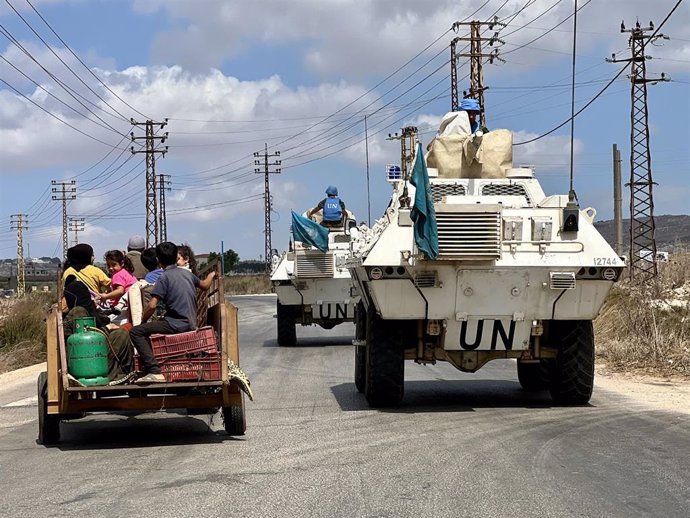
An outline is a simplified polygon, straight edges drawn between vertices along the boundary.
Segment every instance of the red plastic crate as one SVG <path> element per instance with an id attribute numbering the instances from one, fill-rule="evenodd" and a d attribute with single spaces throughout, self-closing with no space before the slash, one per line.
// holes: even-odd
<path id="1" fill-rule="evenodd" d="M 212 354 L 218 351 L 214 329 L 210 326 L 206 326 L 196 330 L 183 333 L 171 334 L 155 334 L 150 336 L 151 343 L 154 356 L 157 360 L 161 360 L 176 357 L 192 356 L 205 353 Z"/>
<path id="2" fill-rule="evenodd" d="M 181 381 L 216 381 L 221 379 L 221 359 L 216 352 L 215 357 L 211 356 L 204 358 L 192 358 L 170 359 L 166 360 L 160 364 L 161 371 L 168 382 Z"/>

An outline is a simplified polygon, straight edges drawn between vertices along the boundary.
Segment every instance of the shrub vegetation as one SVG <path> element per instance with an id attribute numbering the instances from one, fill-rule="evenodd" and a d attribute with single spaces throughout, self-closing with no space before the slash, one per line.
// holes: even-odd
<path id="1" fill-rule="evenodd" d="M 658 375 L 678 375 L 690 378 L 690 253 L 672 254 L 670 263 L 661 263 L 658 278 L 652 283 L 637 286 L 624 279 L 615 286 L 595 322 L 595 334 L 597 341 L 597 354 L 612 370 L 625 371 L 636 370 Z"/>

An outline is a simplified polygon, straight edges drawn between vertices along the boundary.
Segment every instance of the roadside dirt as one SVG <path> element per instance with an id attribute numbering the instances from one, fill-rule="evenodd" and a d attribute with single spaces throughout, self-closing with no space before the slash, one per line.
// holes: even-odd
<path id="1" fill-rule="evenodd" d="M 678 378 L 658 377 L 637 373 L 621 373 L 609 371 L 604 363 L 598 362 L 596 367 L 595 390 L 599 388 L 615 392 L 633 399 L 636 403 L 651 408 L 680 412 L 690 415 L 690 380 Z"/>

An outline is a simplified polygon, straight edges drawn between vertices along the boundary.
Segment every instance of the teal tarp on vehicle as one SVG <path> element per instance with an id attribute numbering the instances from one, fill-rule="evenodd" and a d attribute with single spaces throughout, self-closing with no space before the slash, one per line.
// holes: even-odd
<path id="1" fill-rule="evenodd" d="M 320 251 L 325 252 L 328 250 L 328 240 L 329 230 L 317 223 L 292 211 L 292 232 L 294 240 L 302 242 L 319 249 Z"/>
<path id="2" fill-rule="evenodd" d="M 414 224 L 414 234 L 415 242 L 419 250 L 425 253 L 429 259 L 436 260 L 439 252 L 438 232 L 434 204 L 431 193 L 428 173 L 422 150 L 421 142 L 417 144 L 416 157 L 410 181 L 412 185 L 416 188 L 414 204 L 410 214 Z"/>

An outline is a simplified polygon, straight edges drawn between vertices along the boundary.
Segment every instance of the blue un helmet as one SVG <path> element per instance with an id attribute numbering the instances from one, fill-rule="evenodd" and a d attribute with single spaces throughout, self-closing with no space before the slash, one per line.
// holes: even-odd
<path id="1" fill-rule="evenodd" d="M 476 99 L 466 98 L 461 101 L 459 108 L 461 110 L 471 112 L 469 111 L 479 112 L 480 110 L 479 102 Z"/>
<path id="2" fill-rule="evenodd" d="M 336 186 L 332 185 L 330 185 L 325 191 L 327 195 L 333 196 L 337 196 L 338 194 L 338 190 Z"/>

